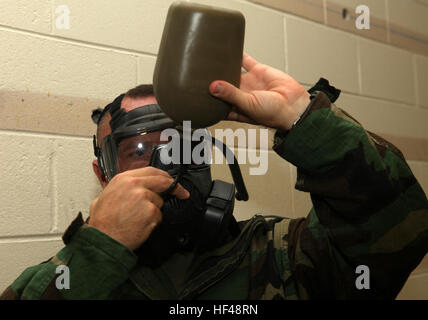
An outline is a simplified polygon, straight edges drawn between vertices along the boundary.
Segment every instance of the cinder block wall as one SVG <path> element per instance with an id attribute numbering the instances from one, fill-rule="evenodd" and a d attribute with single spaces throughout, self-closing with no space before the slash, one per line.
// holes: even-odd
<path id="1" fill-rule="evenodd" d="M 157 52 L 170 0 L 123 0 L 119 2 L 95 0 L 0 0 L 0 161 L 0 259 L 1 263 L 0 292 L 27 267 L 41 262 L 54 255 L 62 246 L 61 234 L 80 210 L 87 216 L 90 202 L 101 192 L 91 168 L 93 157 L 91 136 L 96 130 L 90 119 L 92 109 L 104 106 L 117 95 L 138 84 L 151 82 Z M 387 138 L 401 149 L 424 189 L 428 190 L 428 79 L 428 7 L 421 2 L 410 0 L 368 0 L 364 2 L 371 10 L 371 29 L 362 31 L 355 28 L 357 0 L 253 0 L 195 0 L 196 2 L 239 10 L 245 15 L 247 24 L 245 50 L 260 61 L 285 71 L 309 88 L 322 76 L 344 91 L 337 104 L 358 119 L 366 128 Z M 294 190 L 296 169 L 270 151 L 271 142 L 268 147 L 256 151 L 267 155 L 269 160 L 268 172 L 262 176 L 249 175 L 250 165 L 241 166 L 252 201 L 237 204 L 236 217 L 246 219 L 257 213 L 297 217 L 306 216 L 311 206 L 309 195 Z M 428 262 L 427 257 L 411 276 L 400 294 L 399 299 L 428 299 Z M 61 5 L 67 5 L 70 16 L 70 29 L 58 29 L 56 22 L 60 15 L 56 10 Z M 215 178 L 231 179 L 226 166 L 213 166 Z M 213 128 L 254 128 L 246 125 L 223 122 Z M 273 131 L 268 132 L 271 141 Z"/>

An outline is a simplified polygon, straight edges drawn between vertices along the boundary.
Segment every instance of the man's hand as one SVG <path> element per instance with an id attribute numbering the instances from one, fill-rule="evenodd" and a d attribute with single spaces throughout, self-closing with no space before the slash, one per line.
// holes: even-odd
<path id="1" fill-rule="evenodd" d="M 248 72 L 243 74 L 242 73 L 240 89 L 225 81 L 216 81 L 212 82 L 209 88 L 211 94 L 227 102 L 231 103 L 233 107 L 226 120 L 230 120 L 267 126 L 272 128 L 289 130 L 310 103 L 310 95 L 298 82 L 283 72 L 258 62 L 248 55 L 244 53 L 242 66 Z"/>
<path id="2" fill-rule="evenodd" d="M 151 167 L 127 171 L 117 175 L 111 180 L 100 196 L 91 203 L 89 225 L 98 229 L 126 246 L 131 250 L 134 250 L 147 240 L 153 230 L 162 221 L 162 216 L 161 209 L 163 205 L 163 200 L 159 193 L 167 190 L 173 181 L 173 179 L 166 171 Z M 180 199 L 186 199 L 190 196 L 189 192 L 178 183 L 177 186 L 171 194 Z"/>

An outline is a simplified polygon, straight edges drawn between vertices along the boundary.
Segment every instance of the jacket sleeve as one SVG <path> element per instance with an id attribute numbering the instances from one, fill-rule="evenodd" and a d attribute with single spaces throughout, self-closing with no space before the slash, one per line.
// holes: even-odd
<path id="1" fill-rule="evenodd" d="M 54 257 L 48 261 L 27 269 L 5 290 L 0 299 L 110 299 L 112 291 L 125 282 L 137 261 L 136 255 L 126 247 L 93 227 L 83 224 L 75 233 L 69 243 Z"/>
<path id="2" fill-rule="evenodd" d="M 297 167 L 296 189 L 310 193 L 313 207 L 306 218 L 292 220 L 289 227 L 288 246 L 288 256 L 293 279 L 300 298 L 368 299 L 392 299 L 397 296 L 410 274 L 422 260 L 428 250 L 428 202 L 424 192 L 398 149 L 383 139 L 367 131 L 353 118 L 333 104 L 323 92 L 319 92 L 313 100 L 304 119 L 288 133 L 276 133 L 274 149 L 279 155 Z M 358 280 L 364 283 L 364 289 L 357 289 Z M 357 266 L 366 266 L 365 271 L 358 271 Z"/>

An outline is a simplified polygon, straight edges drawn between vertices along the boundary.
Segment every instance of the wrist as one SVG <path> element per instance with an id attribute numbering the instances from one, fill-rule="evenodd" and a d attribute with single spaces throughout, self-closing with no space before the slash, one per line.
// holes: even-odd
<path id="1" fill-rule="evenodd" d="M 95 225 L 93 224 L 89 224 L 89 226 L 101 233 L 107 236 L 117 242 L 126 247 L 131 251 L 135 250 L 138 246 L 138 245 L 134 239 L 127 234 L 111 228 L 112 227 L 107 227 L 99 224 Z"/>
<path id="2" fill-rule="evenodd" d="M 285 120 L 279 129 L 287 131 L 291 130 L 295 124 L 299 121 L 302 116 L 307 109 L 310 104 L 311 100 L 311 95 L 307 92 L 305 91 L 296 101 L 290 108 L 289 106 L 289 113 L 288 111 L 284 118 Z"/>

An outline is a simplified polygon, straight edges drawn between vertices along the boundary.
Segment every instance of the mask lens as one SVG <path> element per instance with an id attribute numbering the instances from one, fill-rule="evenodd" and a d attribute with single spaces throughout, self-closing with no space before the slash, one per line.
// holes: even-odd
<path id="1" fill-rule="evenodd" d="M 154 148 L 161 144 L 165 144 L 165 141 L 160 141 L 160 132 L 154 132 L 146 134 L 133 136 L 121 140 L 117 148 L 118 152 L 118 166 L 119 172 L 141 168 L 145 167 L 149 165 L 152 153 Z"/>

